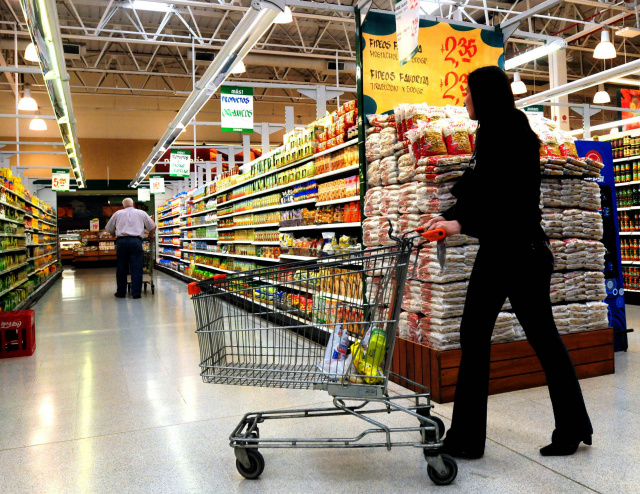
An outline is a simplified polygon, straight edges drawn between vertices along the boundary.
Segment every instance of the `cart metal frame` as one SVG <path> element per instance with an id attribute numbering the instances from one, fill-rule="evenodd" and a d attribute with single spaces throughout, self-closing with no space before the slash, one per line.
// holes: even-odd
<path id="1" fill-rule="evenodd" d="M 154 272 L 155 250 L 155 242 L 148 238 L 143 241 L 143 278 L 142 282 L 143 288 L 143 292 L 146 293 L 149 286 L 152 294 L 155 294 Z M 131 276 L 129 273 L 127 284 L 127 291 L 131 293 Z M 149 249 L 145 251 L 144 244 L 148 244 Z"/>
<path id="2" fill-rule="evenodd" d="M 419 235 L 406 234 L 398 238 L 389 233 L 396 245 L 306 261 L 230 275 L 219 275 L 209 280 L 190 284 L 189 289 L 195 307 L 201 356 L 201 374 L 204 381 L 224 384 L 326 390 L 333 399 L 333 407 L 267 411 L 247 413 L 229 436 L 230 446 L 234 449 L 237 470 L 247 479 L 256 479 L 262 474 L 265 462 L 259 448 L 358 448 L 410 446 L 422 449 L 428 465 L 428 476 L 438 485 L 449 485 L 457 476 L 457 464 L 453 458 L 441 452 L 444 422 L 430 413 L 433 407 L 429 390 L 390 371 L 402 300 L 409 269 L 415 269 L 417 258 L 426 242 L 414 244 Z M 368 427 L 353 437 L 288 438 L 266 438 L 261 436 L 260 426 L 268 421 L 306 419 L 335 416 L 354 417 L 367 423 Z M 351 355 L 344 360 L 330 359 L 327 367 L 325 344 L 334 347 L 336 335 L 346 333 L 349 339 Z M 385 332 L 384 357 L 377 368 L 369 357 L 375 331 Z M 377 414 L 403 413 L 416 420 L 415 426 L 393 427 L 384 424 Z M 390 395 L 388 387 L 389 377 L 406 382 L 413 389 L 422 389 L 421 393 Z M 288 305 L 289 294 L 295 301 L 295 294 L 312 294 L 313 307 Z M 416 433 L 416 440 L 393 441 L 393 437 L 399 433 Z M 381 434 L 385 439 L 372 440 Z M 248 304 L 249 312 L 241 309 Z"/>

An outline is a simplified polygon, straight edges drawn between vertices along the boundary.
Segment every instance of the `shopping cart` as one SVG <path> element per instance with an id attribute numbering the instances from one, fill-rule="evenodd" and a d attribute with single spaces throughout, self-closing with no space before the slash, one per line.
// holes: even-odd
<path id="1" fill-rule="evenodd" d="M 453 458 L 441 453 L 444 422 L 431 414 L 432 405 L 428 389 L 394 374 L 390 370 L 405 283 L 415 267 L 417 256 L 426 242 L 416 242 L 421 236 L 412 233 L 399 238 L 390 235 L 397 245 L 321 258 L 313 262 L 301 262 L 229 275 L 217 275 L 212 279 L 190 284 L 189 289 L 195 308 L 201 359 L 201 372 L 204 382 L 220 384 L 326 390 L 333 398 L 333 407 L 252 412 L 245 415 L 230 436 L 230 445 L 234 448 L 237 469 L 246 479 L 257 479 L 262 473 L 266 462 L 258 448 L 350 448 L 412 446 L 423 450 L 429 476 L 437 485 L 449 485 L 457 476 L 457 464 Z M 259 427 L 266 421 L 279 419 L 289 420 L 331 416 L 355 417 L 367 423 L 367 428 L 354 437 L 308 438 L 264 438 Z M 415 426 L 391 427 L 372 416 L 400 411 L 415 418 Z M 407 382 L 409 386 L 423 392 L 391 396 L 388 389 L 389 377 Z M 423 233 L 428 240 L 444 239 L 444 230 Z"/>
<path id="2" fill-rule="evenodd" d="M 144 293 L 147 293 L 147 287 L 150 286 L 151 292 L 153 295 L 155 292 L 155 286 L 153 276 L 153 270 L 155 255 L 155 245 L 153 241 L 147 240 L 143 240 L 143 289 Z M 129 294 L 131 291 L 131 277 L 129 273 L 128 277 L 127 288 Z"/>

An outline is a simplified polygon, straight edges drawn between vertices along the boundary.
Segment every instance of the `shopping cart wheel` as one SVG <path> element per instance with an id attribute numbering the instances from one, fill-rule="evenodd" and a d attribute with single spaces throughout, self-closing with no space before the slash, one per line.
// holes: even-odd
<path id="1" fill-rule="evenodd" d="M 445 468 L 445 472 L 438 472 L 434 467 L 429 464 L 427 467 L 428 477 L 437 485 L 449 485 L 455 480 L 458 470 L 457 464 L 454 458 L 446 454 L 441 454 L 440 456 Z"/>
<path id="2" fill-rule="evenodd" d="M 154 294 L 155 292 L 155 287 L 152 283 L 151 288 L 151 293 Z"/>
<path id="3" fill-rule="evenodd" d="M 439 417 L 431 415 L 429 407 L 424 407 L 416 409 L 416 413 L 424 417 L 428 418 L 432 421 L 437 423 L 438 427 L 438 435 L 437 440 L 441 440 L 444 435 L 445 431 L 445 425 L 443 421 Z M 434 443 L 436 438 L 429 438 L 432 439 Z M 425 424 L 421 420 L 421 425 Z M 429 434 L 430 432 L 426 433 Z"/>
<path id="4" fill-rule="evenodd" d="M 236 461 L 236 466 L 239 473 L 247 479 L 251 480 L 259 478 L 263 471 L 265 466 L 265 460 L 261 453 L 255 449 L 245 449 L 246 452 L 249 459 L 250 465 L 247 469 L 238 458 Z"/>
<path id="5" fill-rule="evenodd" d="M 145 281 L 143 289 L 145 294 L 147 293 L 147 284 Z"/>

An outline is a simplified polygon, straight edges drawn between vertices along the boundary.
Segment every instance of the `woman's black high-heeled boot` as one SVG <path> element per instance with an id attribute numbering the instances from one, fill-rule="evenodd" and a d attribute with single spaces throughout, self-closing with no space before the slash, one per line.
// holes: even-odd
<path id="1" fill-rule="evenodd" d="M 564 456 L 573 455 L 577 450 L 580 443 L 582 442 L 586 445 L 592 445 L 592 438 L 591 434 L 588 434 L 579 439 L 566 437 L 561 437 L 555 430 L 552 436 L 552 443 L 540 449 L 540 454 L 543 456 Z"/>

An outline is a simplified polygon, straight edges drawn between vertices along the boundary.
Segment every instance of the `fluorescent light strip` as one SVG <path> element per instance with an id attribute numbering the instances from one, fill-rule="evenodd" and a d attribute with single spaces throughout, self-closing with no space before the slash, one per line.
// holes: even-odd
<path id="1" fill-rule="evenodd" d="M 636 123 L 640 123 L 640 116 L 627 119 L 619 120 L 593 126 L 590 127 L 590 131 L 594 131 L 610 129 L 616 127 L 629 124 Z M 579 135 L 584 133 L 584 129 L 577 129 L 569 132 L 570 135 Z"/>
<path id="2" fill-rule="evenodd" d="M 506 70 L 510 70 L 518 66 L 523 65 L 529 62 L 548 55 L 553 52 L 557 51 L 566 47 L 566 41 L 562 39 L 557 39 L 549 43 L 538 47 L 506 60 L 504 64 Z"/>
<path id="3" fill-rule="evenodd" d="M 233 69 L 259 41 L 281 12 L 285 10 L 285 0 L 254 0 L 251 7 L 245 14 L 213 61 L 198 82 L 154 149 L 142 165 L 135 178 L 128 186 L 136 188 L 162 156 L 184 130 L 185 122 L 190 122 L 208 101 L 226 79 Z"/>

